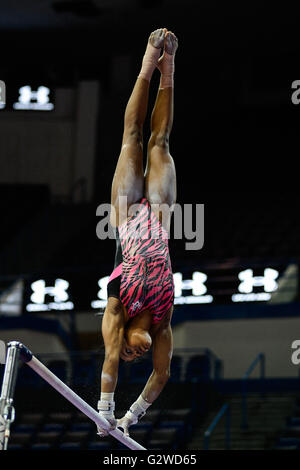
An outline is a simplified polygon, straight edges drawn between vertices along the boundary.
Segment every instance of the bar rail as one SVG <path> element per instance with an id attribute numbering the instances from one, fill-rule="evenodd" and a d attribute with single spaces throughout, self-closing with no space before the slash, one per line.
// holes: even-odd
<path id="1" fill-rule="evenodd" d="M 131 438 L 127 436 L 119 429 L 109 430 L 110 425 L 108 421 L 104 418 L 78 395 L 54 374 L 43 364 L 36 358 L 30 350 L 21 343 L 14 341 L 7 344 L 7 360 L 5 366 L 5 370 L 4 374 L 7 378 L 2 386 L 0 401 L 4 403 L 8 402 L 12 404 L 13 397 L 12 388 L 7 385 L 11 383 L 11 375 L 13 375 L 14 383 L 16 378 L 16 371 L 17 361 L 12 362 L 10 359 L 12 352 L 16 352 L 21 360 L 27 364 L 31 368 L 51 386 L 59 393 L 63 396 L 97 425 L 103 429 L 108 430 L 109 434 L 111 435 L 123 444 L 132 450 L 147 450 Z"/>
<path id="2" fill-rule="evenodd" d="M 210 438 L 212 433 L 216 427 L 221 418 L 222 418 L 224 414 L 226 414 L 225 431 L 225 446 L 228 451 L 230 448 L 230 438 L 231 418 L 230 407 L 228 403 L 225 403 L 212 422 L 205 432 L 204 435 L 204 450 L 209 450 L 210 442 Z"/>
<path id="3" fill-rule="evenodd" d="M 250 365 L 244 375 L 242 379 L 242 417 L 241 428 L 245 429 L 248 428 L 248 424 L 247 401 L 247 394 L 248 396 L 247 387 L 249 378 L 256 366 L 260 363 L 260 379 L 262 384 L 262 388 L 261 393 L 263 399 L 264 395 L 264 386 L 263 388 L 265 377 L 265 353 L 259 353 Z"/>

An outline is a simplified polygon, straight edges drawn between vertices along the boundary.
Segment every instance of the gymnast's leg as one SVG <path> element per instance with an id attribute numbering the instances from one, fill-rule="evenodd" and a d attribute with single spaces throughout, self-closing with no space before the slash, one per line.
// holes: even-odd
<path id="1" fill-rule="evenodd" d="M 145 175 L 145 195 L 151 204 L 166 204 L 171 208 L 176 201 L 176 175 L 174 162 L 169 150 L 169 139 L 173 123 L 174 73 L 174 59 L 178 44 L 177 38 L 172 32 L 168 31 L 165 36 L 164 53 L 160 59 L 158 66 L 161 72 L 161 79 L 157 96 L 151 119 L 151 136 L 148 145 L 147 165 Z M 169 228 L 170 220 L 162 221 L 162 214 L 158 209 L 154 210 L 167 229 Z"/>
<path id="2" fill-rule="evenodd" d="M 161 28 L 151 33 L 149 38 L 140 73 L 137 79 L 125 111 L 124 122 L 124 128 L 121 151 L 117 164 L 112 184 L 111 203 L 115 210 L 115 217 L 112 212 L 111 222 L 113 226 L 119 226 L 124 220 L 124 215 L 119 213 L 120 196 L 127 196 L 127 211 L 129 207 L 140 199 L 144 194 L 143 150 L 143 126 L 147 111 L 149 91 L 149 85 L 153 72 L 157 66 L 162 47 L 164 43 L 165 29 Z"/>

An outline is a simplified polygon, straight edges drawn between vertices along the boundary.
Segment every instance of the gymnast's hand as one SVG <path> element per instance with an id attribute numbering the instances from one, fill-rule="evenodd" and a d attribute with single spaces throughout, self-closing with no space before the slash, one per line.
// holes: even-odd
<path id="1" fill-rule="evenodd" d="M 101 437 L 105 437 L 110 433 L 108 432 L 116 428 L 117 422 L 117 421 L 114 416 L 114 410 L 115 406 L 114 402 L 110 402 L 102 400 L 98 401 L 98 406 L 99 414 L 109 422 L 110 426 L 108 429 L 104 429 L 98 426 L 97 425 L 98 432 L 97 434 Z"/>
<path id="2" fill-rule="evenodd" d="M 117 420 L 117 428 L 122 428 L 124 435 L 129 437 L 129 431 L 128 429 L 131 425 L 136 424 L 137 420 L 137 419 L 133 413 L 127 412 L 122 418 Z"/>

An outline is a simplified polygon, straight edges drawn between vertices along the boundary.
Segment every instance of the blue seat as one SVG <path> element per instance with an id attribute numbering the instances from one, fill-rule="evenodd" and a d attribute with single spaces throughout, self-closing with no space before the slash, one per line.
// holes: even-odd
<path id="1" fill-rule="evenodd" d="M 52 431 L 56 432 L 60 432 L 64 429 L 64 425 L 60 423 L 47 423 L 46 425 L 45 423 L 41 430 L 43 432 L 52 432 Z"/>
<path id="2" fill-rule="evenodd" d="M 96 425 L 90 422 L 75 422 L 70 425 L 70 431 L 90 431 L 93 429 L 97 430 L 96 429 Z"/>
<path id="3" fill-rule="evenodd" d="M 43 450 L 50 450 L 54 447 L 51 444 L 47 443 L 36 443 L 31 446 L 30 450 L 34 450 L 38 451 Z"/>
<path id="4" fill-rule="evenodd" d="M 164 410 L 163 415 L 163 420 L 173 421 L 182 421 L 187 422 L 189 419 L 192 413 L 191 408 L 183 408 L 181 409 L 168 409 Z"/>
<path id="5" fill-rule="evenodd" d="M 109 442 L 104 442 L 106 441 L 100 442 L 102 441 L 93 441 L 88 444 L 88 450 L 106 450 L 111 449 L 111 446 Z"/>
<path id="6" fill-rule="evenodd" d="M 138 421 L 134 426 L 135 429 L 144 429 L 151 430 L 152 428 L 152 422 L 144 421 Z"/>
<path id="7" fill-rule="evenodd" d="M 50 413 L 47 417 L 47 421 L 49 424 L 52 423 L 56 424 L 59 423 L 66 425 L 72 420 L 72 413 L 68 412 L 62 412 L 58 413 L 56 412 L 52 412 L 54 413 Z"/>
<path id="8" fill-rule="evenodd" d="M 12 430 L 15 433 L 32 433 L 36 430 L 37 426 L 38 425 L 24 423 L 21 423 L 13 425 Z"/>
<path id="9" fill-rule="evenodd" d="M 14 444 L 22 445 L 23 447 L 29 445 L 29 444 L 32 439 L 32 433 L 30 432 L 22 432 L 14 433 L 12 429 L 12 432 L 10 438 L 10 444 L 16 445 Z"/>
<path id="10" fill-rule="evenodd" d="M 82 445 L 81 444 L 80 442 L 65 442 L 61 444 L 60 443 L 59 448 L 61 450 L 81 450 Z"/>
<path id="11" fill-rule="evenodd" d="M 300 439 L 296 438 L 285 438 L 283 437 L 279 439 L 278 445 L 283 446 L 296 446 L 300 445 Z"/>
<path id="12" fill-rule="evenodd" d="M 184 421 L 174 421 L 162 420 L 164 421 L 160 421 L 159 425 L 159 429 L 164 428 L 170 428 L 183 429 L 185 425 Z"/>
<path id="13" fill-rule="evenodd" d="M 23 450 L 23 446 L 20 444 L 13 444 L 9 443 L 8 446 L 8 450 Z"/>

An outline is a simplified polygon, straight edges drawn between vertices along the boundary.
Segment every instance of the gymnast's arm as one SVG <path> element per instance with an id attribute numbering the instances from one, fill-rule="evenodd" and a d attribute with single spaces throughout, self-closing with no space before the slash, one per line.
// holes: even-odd
<path id="1" fill-rule="evenodd" d="M 170 376 L 170 367 L 173 350 L 173 336 L 169 318 L 167 321 L 163 321 L 163 323 L 153 336 L 153 371 L 144 389 L 138 398 L 135 403 L 133 403 L 123 418 L 118 420 L 118 427 L 122 427 L 125 435 L 129 435 L 128 429 L 132 424 L 136 424 L 139 419 L 143 417 L 149 407 L 156 399 L 160 394 L 165 386 Z"/>
<path id="2" fill-rule="evenodd" d="M 102 324 L 102 332 L 105 348 L 105 357 L 102 369 L 101 380 L 101 392 L 108 393 L 113 393 L 116 387 L 118 376 L 118 372 L 121 348 L 123 343 L 125 322 L 122 307 L 114 297 L 109 303 L 104 314 Z"/>
<path id="3" fill-rule="evenodd" d="M 173 350 L 173 338 L 171 326 L 169 320 L 163 323 L 153 338 L 153 371 L 142 393 L 143 398 L 149 403 L 153 403 L 161 393 L 167 382 L 170 377 L 170 367 Z"/>

